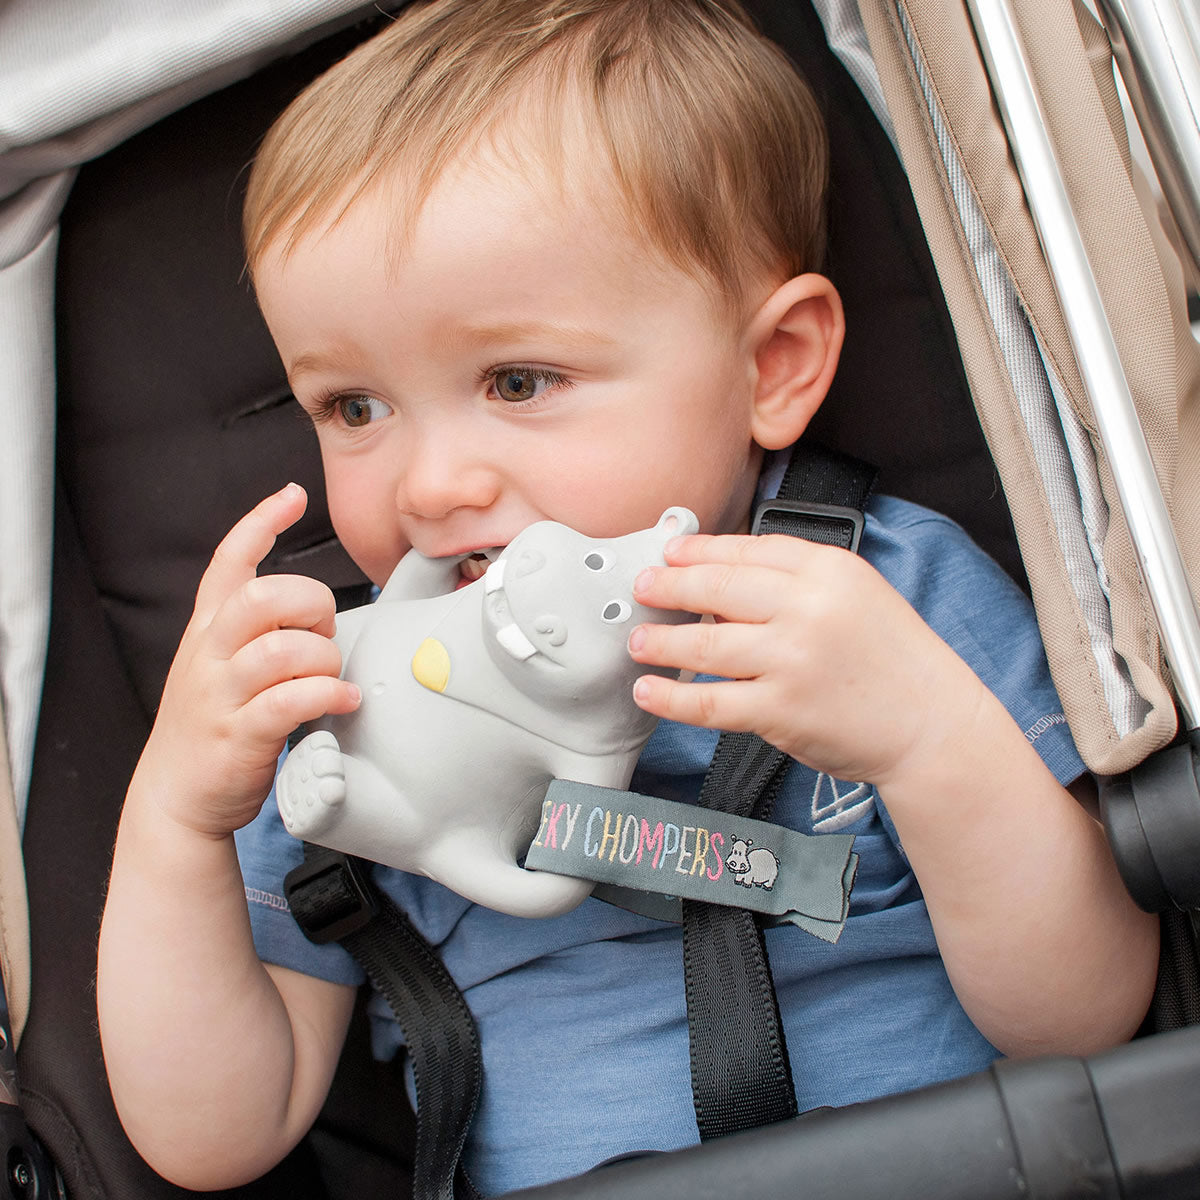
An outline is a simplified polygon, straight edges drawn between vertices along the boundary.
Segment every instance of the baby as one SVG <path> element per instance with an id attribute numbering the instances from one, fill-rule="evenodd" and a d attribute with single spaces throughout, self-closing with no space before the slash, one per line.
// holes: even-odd
<path id="1" fill-rule="evenodd" d="M 694 623 L 637 623 L 628 653 L 647 668 L 693 671 L 683 681 L 647 671 L 633 686 L 636 703 L 661 720 L 638 764 L 637 791 L 693 801 L 720 729 L 755 732 L 794 758 L 771 819 L 809 834 L 855 833 L 860 865 L 844 934 L 832 945 L 787 924 L 765 932 L 800 1108 L 858 1101 L 982 1069 L 999 1054 L 1088 1053 L 1131 1036 L 1146 1010 L 1157 965 L 1157 923 L 1129 902 L 1096 821 L 1067 789 L 1084 775 L 1061 714 L 1026 597 L 946 519 L 885 496 L 869 502 L 860 555 L 794 538 L 748 534 L 755 497 L 773 495 L 788 453 L 822 402 L 836 370 L 845 325 L 837 290 L 822 274 L 827 146 L 809 89 L 731 0 L 438 0 L 412 7 L 301 94 L 267 135 L 250 179 L 245 221 L 253 284 L 295 393 L 318 431 L 332 521 L 350 556 L 380 586 L 407 550 L 472 562 L 544 518 L 602 539 L 648 527 L 676 504 L 696 513 L 701 533 L 667 543 L 665 563 L 638 577 L 638 603 L 715 618 Z M 100 944 L 97 998 L 105 1057 L 117 1108 L 133 1142 L 156 1170 L 190 1188 L 228 1187 L 263 1173 L 305 1135 L 326 1096 L 362 973 L 340 946 L 310 946 L 285 910 L 281 879 L 302 855 L 267 799 L 285 739 L 298 724 L 356 708 L 360 693 L 340 677 L 332 595 L 312 579 L 255 574 L 276 535 L 300 517 L 306 497 L 292 485 L 261 503 L 226 536 L 206 573 L 122 814 Z M 568 1176 L 619 1154 L 695 1143 L 678 927 L 591 899 L 555 918 L 529 920 L 484 909 L 425 878 L 379 868 L 376 880 L 410 915 L 464 991 L 481 1033 L 485 1078 L 464 1161 L 487 1194 Z M 375 1053 L 394 1056 L 402 1040 L 384 1008 L 375 1010 Z"/>

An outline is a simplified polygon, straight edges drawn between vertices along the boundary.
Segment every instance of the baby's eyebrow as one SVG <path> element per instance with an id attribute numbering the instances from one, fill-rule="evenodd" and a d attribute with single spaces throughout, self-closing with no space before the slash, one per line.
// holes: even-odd
<path id="1" fill-rule="evenodd" d="M 338 352 L 305 351 L 287 366 L 287 377 L 292 382 L 298 377 L 308 373 L 319 372 L 345 366 L 350 356 Z"/>
<path id="2" fill-rule="evenodd" d="M 617 345 L 617 339 L 594 328 L 550 321 L 531 320 L 478 324 L 459 324 L 445 330 L 445 342 L 456 346 L 464 344 L 481 348 L 494 345 L 506 345 L 546 342 L 560 345 L 607 348 Z"/>

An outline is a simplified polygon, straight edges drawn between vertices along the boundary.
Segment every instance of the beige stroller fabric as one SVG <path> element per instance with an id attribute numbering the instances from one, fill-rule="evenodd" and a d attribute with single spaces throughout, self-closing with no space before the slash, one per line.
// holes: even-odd
<path id="1" fill-rule="evenodd" d="M 1177 719 L 1151 610 L 1057 304 L 962 0 L 857 0 L 815 0 L 832 42 L 872 104 L 886 96 L 885 122 L 900 148 L 962 346 L 970 384 L 1014 517 L 1055 679 L 1082 757 L 1099 774 L 1129 769 L 1171 738 Z M 17 1026 L 29 991 L 19 827 L 28 783 L 48 616 L 53 407 L 53 279 L 57 215 L 77 165 L 173 109 L 372 8 L 366 0 L 227 0 L 153 9 L 129 0 L 49 0 L 8 7 L 0 0 L 0 315 L 0 411 L 9 433 L 0 454 L 0 730 L 0 954 Z M 1195 588 L 1200 572 L 1200 355 L 1187 325 L 1180 267 L 1135 190 L 1107 40 L 1092 18 L 1068 0 L 1014 0 L 1044 104 L 1170 509 Z"/>
<path id="2" fill-rule="evenodd" d="M 1144 588 L 1111 471 L 1101 448 L 1054 288 L 1025 199 L 964 2 L 953 0 L 860 0 L 860 8 L 899 146 L 954 322 L 974 399 L 1011 508 L 1055 682 L 1081 755 L 1094 772 L 1108 775 L 1132 768 L 1175 735 L 1177 716 L 1151 605 Z M 1138 194 L 1106 35 L 1086 10 L 1065 0 L 1015 0 L 1012 5 L 1081 230 L 1195 593 L 1200 580 L 1200 353 L 1187 320 L 1182 270 L 1161 229 L 1155 206 Z"/>
<path id="3" fill-rule="evenodd" d="M 51 0 L 9 5 L 0 0 L 0 416 L 6 433 L 0 447 L 0 678 L 10 790 L 21 823 L 27 796 L 48 629 L 54 449 L 54 282 L 58 216 L 79 166 L 171 112 L 374 10 L 369 0 L 217 0 L 153 6 L 133 0 Z"/>
<path id="4" fill-rule="evenodd" d="M 0 737 L 0 960 L 9 1012 L 9 1020 L 14 1046 L 18 1043 L 28 1014 L 31 980 L 29 919 L 23 859 L 5 740 Z"/>
<path id="5" fill-rule="evenodd" d="M 58 216 L 79 164 L 102 153 L 159 118 L 374 9 L 369 0 L 218 0 L 152 7 L 132 0 L 38 0 L 37 4 L 9 5 L 0 0 L 0 417 L 6 433 L 0 444 L 0 763 L 0 957 L 14 1035 L 19 1038 L 29 1004 L 30 977 L 28 915 L 20 834 L 29 784 L 49 622 L 54 450 L 54 285 Z"/>

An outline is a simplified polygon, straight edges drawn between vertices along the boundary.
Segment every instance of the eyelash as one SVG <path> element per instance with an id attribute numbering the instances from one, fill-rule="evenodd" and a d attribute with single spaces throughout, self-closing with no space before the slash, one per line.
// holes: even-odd
<path id="1" fill-rule="evenodd" d="M 330 389 L 322 392 L 316 397 L 309 411 L 310 418 L 315 426 L 320 426 L 332 420 L 338 415 L 341 402 L 349 398 L 353 394 Z"/>
<path id="2" fill-rule="evenodd" d="M 547 390 L 524 401 L 510 401 L 499 398 L 507 410 L 521 411 L 534 408 L 542 403 L 548 392 L 573 386 L 572 381 L 556 371 L 518 363 L 506 363 L 488 368 L 480 372 L 479 383 L 489 385 L 489 394 L 495 386 L 498 379 L 508 374 L 520 374 L 528 376 L 537 382 L 547 384 Z"/>
<path id="3" fill-rule="evenodd" d="M 506 374 L 524 374 L 533 378 L 536 382 L 548 385 L 547 390 L 555 390 L 573 386 L 572 381 L 556 371 L 519 364 L 504 364 L 482 370 L 479 375 L 479 384 L 489 384 L 489 392 L 500 377 Z M 313 425 L 320 426 L 338 417 L 342 401 L 353 398 L 355 394 L 331 389 L 318 394 L 312 405 L 310 414 Z M 519 411 L 535 407 L 544 399 L 546 391 L 525 401 L 502 401 L 506 408 Z"/>

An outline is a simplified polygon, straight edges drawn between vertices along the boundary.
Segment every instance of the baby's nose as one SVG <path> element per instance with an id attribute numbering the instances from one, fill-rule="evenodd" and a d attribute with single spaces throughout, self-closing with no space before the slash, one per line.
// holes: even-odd
<path id="1" fill-rule="evenodd" d="M 414 448 L 399 478 L 397 502 L 401 510 L 413 516 L 428 519 L 441 518 L 458 509 L 489 507 L 497 498 L 500 490 L 499 475 L 485 459 L 448 436 L 432 442 L 427 439 Z"/>

